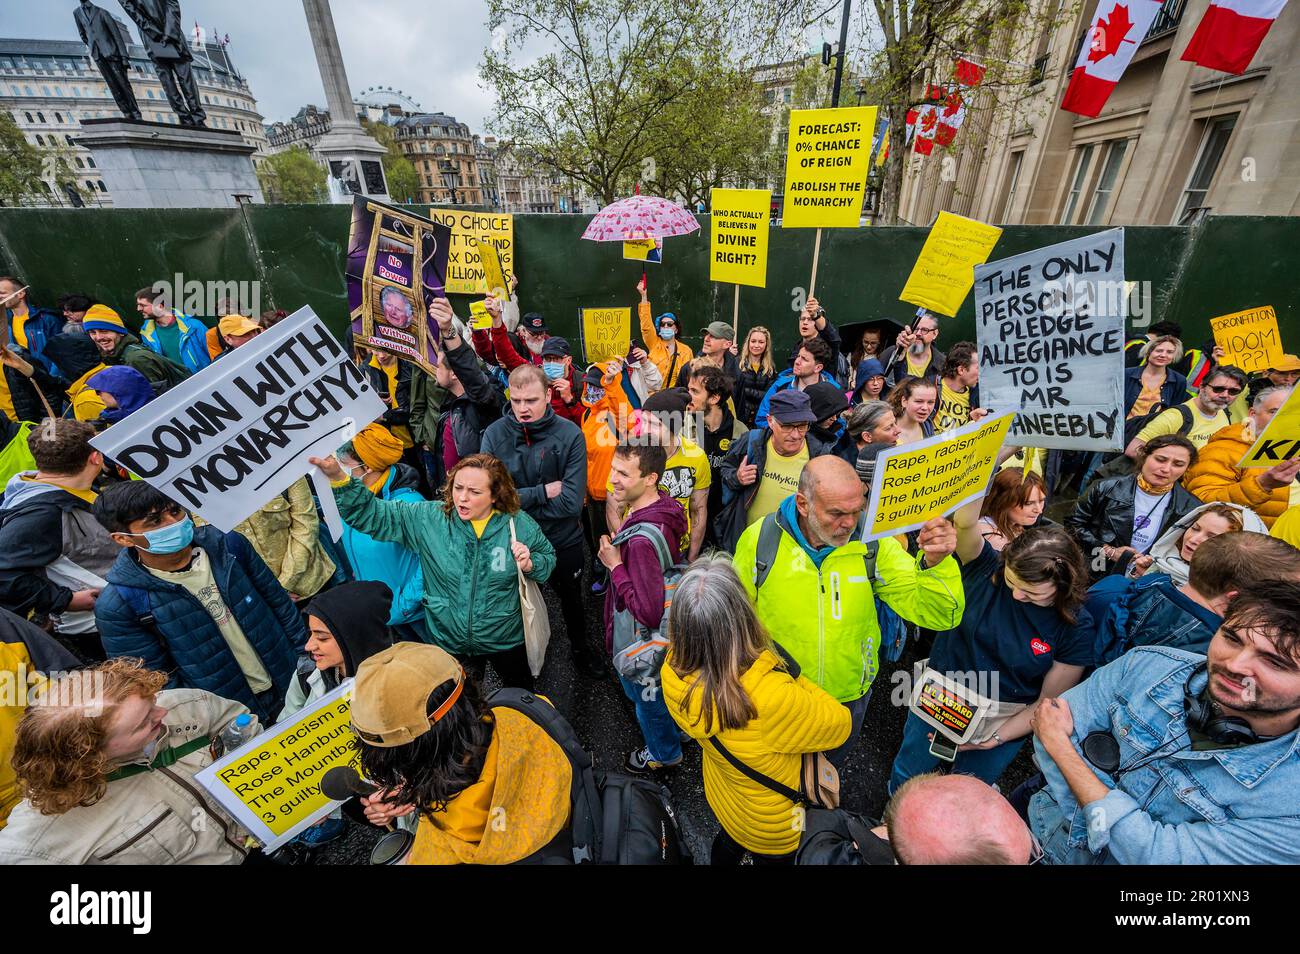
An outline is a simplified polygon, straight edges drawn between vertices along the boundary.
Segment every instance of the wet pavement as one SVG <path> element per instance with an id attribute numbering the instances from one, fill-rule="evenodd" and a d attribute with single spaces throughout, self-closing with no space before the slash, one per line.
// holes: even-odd
<path id="1" fill-rule="evenodd" d="M 583 744 L 593 755 L 597 769 L 623 773 L 626 755 L 643 744 L 631 701 L 627 699 L 611 668 L 603 680 L 586 679 L 575 673 L 569 657 L 568 642 L 557 602 L 548 587 L 543 587 L 554 629 L 546 665 L 536 687 L 568 718 Z M 882 663 L 863 728 L 855 748 L 841 772 L 842 807 L 878 818 L 883 811 L 890 768 L 901 741 L 906 710 L 890 696 L 903 696 L 893 675 L 907 670 L 918 657 L 916 643 L 912 643 L 898 664 Z M 719 826 L 705 799 L 702 782 L 700 745 L 686 741 L 682 764 L 664 774 L 663 781 L 671 790 L 686 845 L 698 864 L 708 864 L 709 848 Z M 383 832 L 351 823 L 346 837 L 319 849 L 317 864 L 366 864 L 371 846 Z M 587 637 L 592 646 L 603 645 L 602 596 L 590 598 L 587 611 Z M 1027 744 L 1002 780 L 1002 790 L 1009 792 L 1033 771 Z M 488 691 L 499 687 L 499 682 L 488 668 Z"/>

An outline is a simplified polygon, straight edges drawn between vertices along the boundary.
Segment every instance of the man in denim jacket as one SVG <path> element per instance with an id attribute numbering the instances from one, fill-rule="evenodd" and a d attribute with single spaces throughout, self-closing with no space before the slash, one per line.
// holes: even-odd
<path id="1" fill-rule="evenodd" d="M 1243 590 L 1233 602 L 1204 656 L 1166 647 L 1135 648 L 1056 700 L 1046 700 L 1034 715 L 1035 752 L 1047 784 L 1030 802 L 1029 818 L 1050 862 L 1065 864 L 1300 864 L 1300 730 L 1300 583 L 1265 581 Z M 1251 743 L 1225 747 L 1189 722 L 1186 694 L 1208 700 L 1214 716 L 1241 719 L 1259 739 Z M 1081 753 L 1082 740 L 1094 732 L 1107 732 L 1119 745 L 1119 766 L 1113 778 L 1097 769 Z"/>

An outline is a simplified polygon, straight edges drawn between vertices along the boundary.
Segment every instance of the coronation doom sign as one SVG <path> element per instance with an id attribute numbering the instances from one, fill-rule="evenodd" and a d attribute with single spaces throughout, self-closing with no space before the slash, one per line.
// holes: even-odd
<path id="1" fill-rule="evenodd" d="M 385 405 L 312 309 L 305 307 L 93 438 L 92 446 L 226 533 L 309 471 L 308 456 L 329 454 L 385 411 Z"/>
<path id="2" fill-rule="evenodd" d="M 1007 441 L 1018 446 L 1096 450 L 1122 450 L 1125 296 L 1123 229 L 1112 229 L 975 267 L 975 301 L 980 363 L 981 403 L 997 412 L 1018 410 Z"/>

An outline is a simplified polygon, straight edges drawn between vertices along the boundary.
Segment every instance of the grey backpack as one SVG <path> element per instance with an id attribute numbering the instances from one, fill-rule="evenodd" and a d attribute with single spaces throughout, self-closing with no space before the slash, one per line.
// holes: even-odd
<path id="1" fill-rule="evenodd" d="M 612 538 L 611 543 L 618 546 L 638 536 L 650 541 L 654 548 L 663 573 L 665 590 L 663 614 L 657 626 L 650 629 L 636 620 L 629 608 L 617 609 L 613 615 L 612 638 L 613 666 L 620 675 L 642 686 L 658 686 L 660 672 L 668 647 L 668 619 L 672 601 L 679 582 L 688 567 L 674 563 L 674 557 L 661 530 L 653 524 L 640 523 L 625 529 Z"/>

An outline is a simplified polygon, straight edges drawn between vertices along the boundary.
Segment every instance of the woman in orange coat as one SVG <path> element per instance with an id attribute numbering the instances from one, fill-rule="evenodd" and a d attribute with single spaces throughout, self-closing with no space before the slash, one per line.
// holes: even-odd
<path id="1" fill-rule="evenodd" d="M 1182 478 L 1185 488 L 1203 502 L 1227 502 L 1249 507 L 1270 527 L 1288 508 L 1291 485 L 1300 471 L 1300 460 L 1284 462 L 1272 467 L 1238 468 L 1238 463 L 1291 394 L 1290 388 L 1272 387 L 1258 393 L 1245 421 L 1219 429 L 1201 451 L 1196 462 Z"/>

